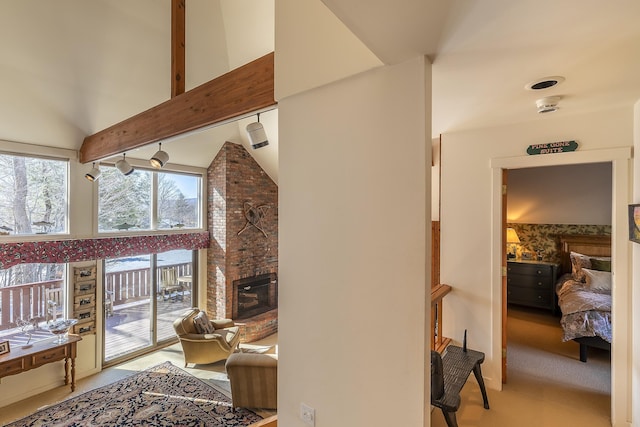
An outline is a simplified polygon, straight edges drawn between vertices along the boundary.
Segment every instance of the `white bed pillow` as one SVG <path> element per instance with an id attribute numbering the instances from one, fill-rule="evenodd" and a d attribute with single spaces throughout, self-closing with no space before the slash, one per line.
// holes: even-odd
<path id="1" fill-rule="evenodd" d="M 586 278 L 586 286 L 594 292 L 603 293 L 611 293 L 612 285 L 612 273 L 610 272 L 582 268 L 582 270 L 585 274 Z"/>
<path id="2" fill-rule="evenodd" d="M 571 251 L 570 253 L 570 257 L 572 268 L 572 275 L 574 280 L 585 283 L 586 279 L 585 274 L 583 270 L 591 268 L 591 262 L 589 256 L 578 253 Z"/>

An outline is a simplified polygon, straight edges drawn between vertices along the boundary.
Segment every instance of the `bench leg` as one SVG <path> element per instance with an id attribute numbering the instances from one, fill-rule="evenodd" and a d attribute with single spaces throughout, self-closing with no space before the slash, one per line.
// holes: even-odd
<path id="1" fill-rule="evenodd" d="M 456 416 L 456 412 L 449 412 L 442 409 L 443 414 L 448 427 L 458 427 Z"/>
<path id="2" fill-rule="evenodd" d="M 489 409 L 489 404 L 485 386 L 482 375 L 480 363 L 476 363 L 473 369 L 474 375 L 480 387 L 481 392 L 483 397 L 484 405 L 484 409 Z"/>

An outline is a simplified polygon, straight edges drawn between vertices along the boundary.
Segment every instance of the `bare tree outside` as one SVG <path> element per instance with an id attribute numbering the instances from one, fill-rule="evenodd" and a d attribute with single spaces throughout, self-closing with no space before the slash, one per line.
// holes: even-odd
<path id="1" fill-rule="evenodd" d="M 32 234 L 63 233 L 67 231 L 67 178 L 68 162 L 63 160 L 56 160 L 4 154 L 0 154 L 0 234 Z"/>
<path id="2" fill-rule="evenodd" d="M 179 179 L 182 186 L 189 188 L 192 194 L 196 194 L 199 188 L 199 177 L 167 173 L 158 173 L 158 228 L 162 229 L 173 228 L 195 228 L 199 226 L 199 218 L 198 213 L 199 205 L 197 197 L 187 197 L 180 188 L 178 181 Z"/>

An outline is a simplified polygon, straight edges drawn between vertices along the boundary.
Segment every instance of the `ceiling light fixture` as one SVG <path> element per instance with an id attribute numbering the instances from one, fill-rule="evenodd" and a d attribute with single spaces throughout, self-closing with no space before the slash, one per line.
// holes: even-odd
<path id="1" fill-rule="evenodd" d="M 551 77 L 546 77 L 536 80 L 525 85 L 525 90 L 531 90 L 535 91 L 542 90 L 555 86 L 561 83 L 565 80 L 564 77 L 558 76 L 549 76 Z"/>
<path id="2" fill-rule="evenodd" d="M 85 178 L 90 181 L 93 182 L 97 180 L 101 175 L 101 171 L 97 167 L 96 169 L 96 164 L 94 161 L 92 169 L 89 172 L 85 174 Z"/>
<path id="3" fill-rule="evenodd" d="M 541 114 L 544 113 L 554 112 L 558 110 L 559 108 L 557 105 L 561 98 L 560 96 L 550 96 L 552 97 L 547 97 L 536 100 L 537 112 Z"/>
<path id="4" fill-rule="evenodd" d="M 169 158 L 169 157 L 168 153 L 162 150 L 161 143 L 159 143 L 159 150 L 152 156 L 150 160 L 150 164 L 155 168 L 157 169 L 161 168 L 168 162 Z"/>
<path id="5" fill-rule="evenodd" d="M 126 153 L 123 153 L 123 158 L 115 163 L 115 166 L 118 170 L 121 173 L 125 176 L 127 176 L 134 172 L 134 168 L 126 161 Z"/>
<path id="6" fill-rule="evenodd" d="M 257 113 L 257 122 L 250 123 L 246 128 L 249 140 L 253 149 L 257 149 L 265 146 L 269 144 L 269 142 L 263 126 L 259 121 L 260 117 L 260 113 Z"/>

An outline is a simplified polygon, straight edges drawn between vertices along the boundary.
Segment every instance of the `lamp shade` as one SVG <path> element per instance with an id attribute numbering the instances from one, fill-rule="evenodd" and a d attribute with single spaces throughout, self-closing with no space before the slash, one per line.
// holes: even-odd
<path id="1" fill-rule="evenodd" d="M 115 163 L 115 167 L 124 175 L 127 176 L 134 172 L 134 168 L 126 161 L 124 153 L 123 158 Z"/>
<path id="2" fill-rule="evenodd" d="M 161 144 L 159 144 L 159 150 L 151 157 L 150 162 L 151 166 L 158 169 L 163 167 L 168 161 L 169 160 L 169 156 L 167 152 L 163 151 L 161 148 Z"/>
<path id="3" fill-rule="evenodd" d="M 97 168 L 96 167 L 94 162 L 92 168 L 89 172 L 85 174 L 85 178 L 90 181 L 93 182 L 97 180 L 101 175 L 101 171 Z"/>
<path id="4" fill-rule="evenodd" d="M 520 243 L 519 237 L 518 236 L 516 232 L 513 228 L 507 228 L 506 239 L 506 243 L 516 244 Z"/>
<path id="5" fill-rule="evenodd" d="M 247 125 L 246 129 L 248 136 L 250 142 L 253 149 L 257 149 L 265 146 L 269 144 L 267 136 L 263 126 L 260 122 L 254 122 Z"/>

